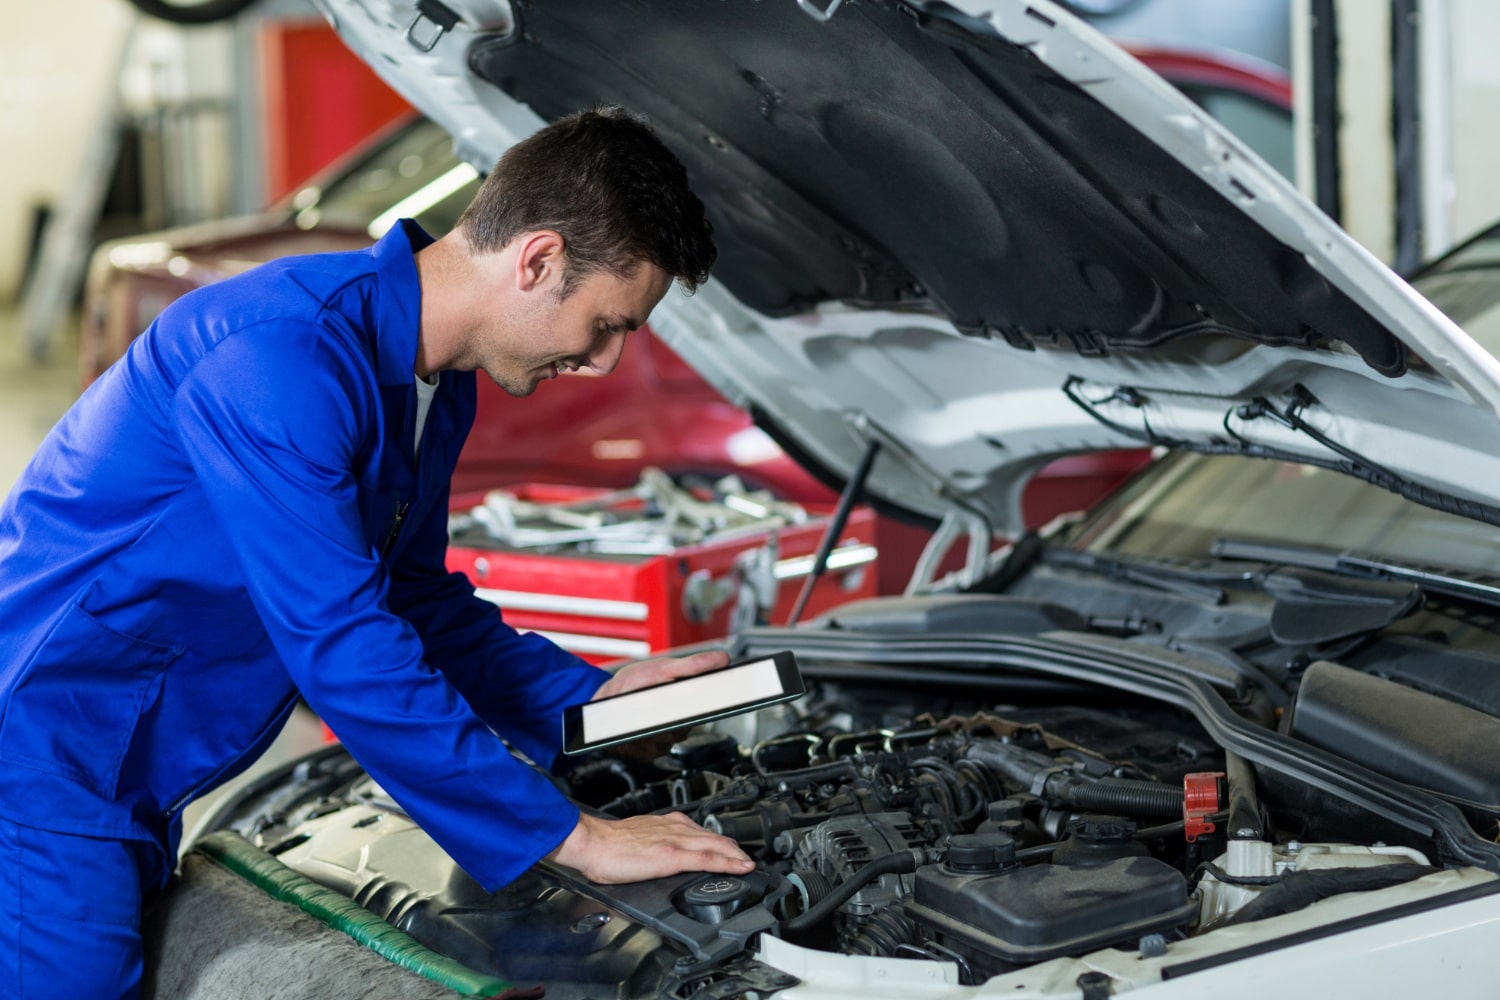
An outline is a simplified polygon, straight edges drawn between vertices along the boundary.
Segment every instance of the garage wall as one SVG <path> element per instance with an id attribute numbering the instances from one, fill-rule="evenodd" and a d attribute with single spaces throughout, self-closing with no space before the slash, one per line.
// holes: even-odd
<path id="1" fill-rule="evenodd" d="M 1356 240 L 1389 265 L 1394 260 L 1396 247 L 1394 154 L 1392 131 L 1391 13 L 1389 3 L 1366 0 L 1338 0 L 1336 7 L 1338 19 L 1341 115 L 1340 122 L 1342 224 Z"/>
<path id="2" fill-rule="evenodd" d="M 8 151 L 0 166 L 0 302 L 15 300 L 36 205 L 54 201 L 65 193 L 82 157 L 88 130 L 79 123 L 98 121 L 106 103 L 133 11 L 123 0 L 68 0 L 66 4 L 32 3 L 6 5 L 5 31 L 0 33 L 0 133 Z"/>
<path id="3" fill-rule="evenodd" d="M 1448 44 L 1447 60 L 1437 59 L 1437 72 L 1446 71 L 1446 88 L 1451 97 L 1451 128 L 1436 130 L 1435 140 L 1447 144 L 1446 154 L 1452 165 L 1451 181 L 1440 180 L 1438 194 L 1446 200 L 1447 216 L 1436 221 L 1450 233 L 1452 242 L 1459 242 L 1500 218 L 1500 98 L 1500 61 L 1495 52 L 1500 43 L 1500 5 L 1491 0 L 1442 0 L 1450 30 L 1444 33 Z"/>
<path id="4" fill-rule="evenodd" d="M 1491 0 L 1419 0 L 1417 30 L 1419 92 L 1422 258 L 1430 260 L 1500 219 L 1500 133 L 1494 110 L 1500 106 L 1500 65 L 1493 53 L 1500 36 L 1500 5 Z M 1395 186 L 1392 130 L 1391 5 L 1388 0 L 1335 0 L 1338 29 L 1341 173 L 1341 221 L 1352 236 L 1389 263 L 1395 251 Z M 1292 68 L 1298 96 L 1299 177 L 1305 193 L 1311 194 L 1310 52 L 1307 45 L 1311 0 L 1294 0 L 1292 36 L 1296 46 Z"/>

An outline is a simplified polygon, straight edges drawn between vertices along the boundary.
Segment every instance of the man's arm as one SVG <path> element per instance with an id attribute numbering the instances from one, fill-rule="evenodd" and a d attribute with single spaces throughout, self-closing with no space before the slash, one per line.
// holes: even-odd
<path id="1" fill-rule="evenodd" d="M 445 483 L 422 523 L 415 524 L 392 569 L 389 601 L 392 611 L 411 622 L 421 638 L 427 659 L 453 682 L 474 712 L 531 759 L 546 765 L 561 751 L 561 711 L 568 706 L 717 669 L 729 662 L 724 652 L 708 652 L 680 658 L 662 657 L 631 664 L 611 674 L 592 666 L 537 633 L 521 634 L 505 623 L 495 606 L 475 596 L 474 587 L 464 575 L 446 570 L 448 490 Z"/>
<path id="2" fill-rule="evenodd" d="M 353 469 L 366 428 L 375 426 L 378 402 L 364 381 L 360 357 L 316 325 L 268 324 L 231 335 L 196 363 L 174 394 L 172 422 L 237 556 L 251 600 L 292 680 L 364 766 L 471 875 L 491 890 L 509 881 L 568 837 L 577 823 L 577 811 L 545 776 L 517 761 L 472 712 L 451 684 L 424 661 L 421 644 L 411 626 L 386 610 L 387 573 L 365 537 Z"/>
<path id="3" fill-rule="evenodd" d="M 561 752 L 560 712 L 566 706 L 720 668 L 728 661 L 724 652 L 709 652 L 683 658 L 658 658 L 629 665 L 612 675 L 585 663 L 539 635 L 520 635 L 502 621 L 496 607 L 474 596 L 472 585 L 460 574 L 445 572 L 447 490 L 424 523 L 417 526 L 392 571 L 391 608 L 416 625 L 430 661 L 448 676 L 479 716 L 535 761 L 547 765 Z M 574 829 L 547 858 L 577 869 L 587 878 L 605 884 L 635 881 L 692 870 L 733 873 L 749 871 L 754 865 L 733 840 L 706 831 L 680 813 L 613 821 L 581 814 Z"/>
<path id="4" fill-rule="evenodd" d="M 561 750 L 561 712 L 565 706 L 588 701 L 610 678 L 608 673 L 588 664 L 539 634 L 521 634 L 504 622 L 497 607 L 475 596 L 472 584 L 460 574 L 446 572 L 448 494 L 445 487 L 425 519 L 411 528 L 411 535 L 391 569 L 390 609 L 413 624 L 422 642 L 429 663 L 441 670 L 461 693 L 475 713 L 522 752 L 546 768 Z"/>
<path id="5" fill-rule="evenodd" d="M 683 851 L 648 817 L 606 824 L 602 838 L 579 835 L 579 812 L 543 775 L 514 758 L 473 712 L 446 677 L 429 667 L 414 628 L 386 608 L 387 574 L 364 535 L 353 468 L 364 427 L 373 426 L 376 401 L 358 375 L 360 360 L 317 327 L 281 324 L 231 336 L 202 358 L 184 378 L 173 399 L 172 420 L 188 460 L 192 463 L 240 563 L 250 598 L 293 681 L 374 778 L 483 886 L 493 891 L 571 839 L 610 859 L 603 872 L 640 872 L 645 859 L 669 857 L 717 871 L 731 871 L 731 861 Z M 721 850 L 739 853 L 732 841 L 718 837 Z"/>

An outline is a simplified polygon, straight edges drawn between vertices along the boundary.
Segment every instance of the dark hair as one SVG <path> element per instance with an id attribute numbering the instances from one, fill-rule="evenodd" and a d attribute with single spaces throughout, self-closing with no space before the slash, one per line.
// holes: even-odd
<path id="1" fill-rule="evenodd" d="M 476 252 L 497 251 L 522 233 L 545 229 L 556 230 L 564 239 L 567 264 L 562 290 L 566 295 L 583 276 L 604 270 L 622 277 L 644 260 L 679 280 L 690 293 L 705 280 L 717 254 L 700 199 L 689 190 L 685 168 L 645 121 L 614 105 L 567 115 L 510 148 L 499 160 L 457 224 Z"/>

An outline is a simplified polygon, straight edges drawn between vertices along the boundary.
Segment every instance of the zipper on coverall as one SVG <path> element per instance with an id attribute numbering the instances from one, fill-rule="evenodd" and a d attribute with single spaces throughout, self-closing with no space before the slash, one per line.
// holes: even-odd
<path id="1" fill-rule="evenodd" d="M 393 521 L 380 553 L 382 558 L 388 555 L 398 537 L 406 515 L 410 505 L 410 501 L 402 501 L 397 504 Z"/>

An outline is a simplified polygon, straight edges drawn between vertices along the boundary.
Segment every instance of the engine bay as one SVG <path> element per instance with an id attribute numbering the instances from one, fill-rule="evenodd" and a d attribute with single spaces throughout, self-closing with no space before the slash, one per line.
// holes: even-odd
<path id="1" fill-rule="evenodd" d="M 342 892 L 432 949 L 480 970 L 547 985 L 549 996 L 760 997 L 794 985 L 798 976 L 764 958 L 768 938 L 807 954 L 932 963 L 947 984 L 970 985 L 1103 953 L 1163 964 L 1177 954 L 1212 952 L 1219 929 L 1271 926 L 1334 901 L 1342 912 L 1367 912 L 1495 879 L 1488 870 L 1454 864 L 1463 854 L 1439 835 L 1402 823 L 1397 800 L 1374 809 L 1330 796 L 1292 768 L 1256 766 L 1193 710 L 1078 678 L 982 673 L 924 637 L 906 658 L 921 669 L 891 665 L 902 637 L 886 635 L 878 658 L 862 659 L 845 638 L 839 655 L 799 650 L 810 685 L 806 699 L 704 727 L 656 747 L 595 753 L 554 779 L 581 808 L 609 818 L 678 811 L 738 842 L 758 863 L 748 876 L 686 875 L 629 885 L 600 886 L 545 860 L 498 893 L 486 894 L 336 746 L 243 791 L 211 821 L 219 829 L 233 829 L 312 881 Z M 1243 697 L 1231 712 L 1243 730 L 1274 741 L 1277 713 L 1259 697 Z M 787 634 L 765 629 L 760 652 Z M 1044 634 L 1032 640 L 1040 650 L 1062 639 Z"/>

